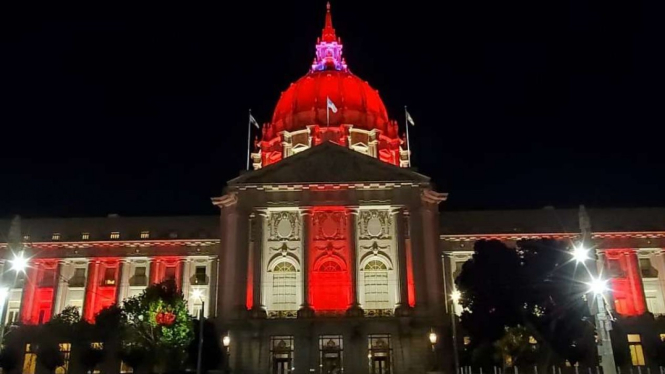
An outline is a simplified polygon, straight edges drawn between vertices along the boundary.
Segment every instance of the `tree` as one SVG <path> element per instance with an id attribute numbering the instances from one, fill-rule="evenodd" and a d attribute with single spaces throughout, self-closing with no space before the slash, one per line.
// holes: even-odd
<path id="1" fill-rule="evenodd" d="M 586 286 L 575 280 L 579 269 L 571 259 L 568 243 L 554 240 L 540 240 L 520 241 L 513 249 L 498 240 L 488 241 L 479 241 L 475 244 L 473 257 L 463 265 L 462 271 L 456 280 L 456 285 L 462 294 L 461 303 L 464 308 L 460 323 L 469 334 L 474 345 L 478 347 L 490 344 L 499 349 L 516 338 L 505 334 L 519 331 L 518 326 L 527 330 L 540 343 L 560 357 L 567 359 L 574 363 L 582 357 L 589 357 L 589 351 L 593 349 L 593 327 L 584 295 Z M 494 344 L 505 337 L 505 341 L 498 346 Z"/>
<path id="2" fill-rule="evenodd" d="M 187 304 L 173 280 L 169 280 L 150 286 L 140 295 L 130 298 L 123 303 L 122 328 L 122 355 L 126 358 L 125 362 L 132 365 L 131 360 L 137 365 L 146 364 L 158 373 L 163 373 L 168 368 L 172 370 L 182 369 L 186 363 L 187 355 L 187 349 L 194 336 L 192 320 L 188 313 Z"/>

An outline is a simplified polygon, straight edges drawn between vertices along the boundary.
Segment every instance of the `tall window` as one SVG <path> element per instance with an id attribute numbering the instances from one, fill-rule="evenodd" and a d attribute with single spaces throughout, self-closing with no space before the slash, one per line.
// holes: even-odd
<path id="1" fill-rule="evenodd" d="M 343 339 L 342 335 L 321 335 L 319 338 L 320 374 L 335 374 L 340 373 L 343 369 Z"/>
<path id="2" fill-rule="evenodd" d="M 372 260 L 364 267 L 364 295 L 365 293 L 364 306 L 367 309 L 390 309 L 392 306 L 390 302 L 388 279 L 388 270 L 386 266 L 382 261 L 376 260 Z"/>
<path id="3" fill-rule="evenodd" d="M 628 334 L 627 337 L 631 356 L 632 366 L 645 366 L 645 358 L 641 341 L 641 335 L 637 334 Z"/>
<path id="4" fill-rule="evenodd" d="M 296 270 L 293 264 L 286 262 L 280 262 L 273 268 L 273 288 L 272 292 L 273 298 L 273 309 L 278 310 L 296 310 L 298 307 L 297 303 Z"/>
<path id="5" fill-rule="evenodd" d="M 55 283 L 55 279 L 56 273 L 55 269 L 45 269 L 42 274 L 39 284 L 40 287 L 54 287 Z"/>
<path id="6" fill-rule="evenodd" d="M 58 374 L 67 374 L 68 370 L 71 351 L 71 344 L 69 343 L 60 343 L 59 345 L 59 349 L 63 356 L 64 362 L 63 366 L 56 368 L 55 373 Z"/>
<path id="7" fill-rule="evenodd" d="M 31 345 L 32 344 L 26 344 L 23 365 L 23 374 L 34 374 L 36 369 L 36 361 L 37 357 L 36 353 Z"/>
<path id="8" fill-rule="evenodd" d="M 176 280 L 176 267 L 174 266 L 167 266 L 165 269 L 165 273 L 164 280 Z"/>

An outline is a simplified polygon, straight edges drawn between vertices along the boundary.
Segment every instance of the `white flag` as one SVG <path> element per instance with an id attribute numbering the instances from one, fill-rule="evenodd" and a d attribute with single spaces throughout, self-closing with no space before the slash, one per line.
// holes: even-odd
<path id="1" fill-rule="evenodd" d="M 413 126 L 415 126 L 415 123 L 413 119 L 409 113 L 410 112 L 406 111 L 406 118 L 408 122 L 409 123 Z"/>
<path id="2" fill-rule="evenodd" d="M 328 96 L 327 98 L 327 109 L 330 109 L 333 113 L 337 113 L 337 108 L 333 102 Z"/>
<path id="3" fill-rule="evenodd" d="M 250 112 L 249 117 L 250 124 L 254 125 L 257 129 L 260 129 L 260 127 L 257 121 L 253 116 Z"/>

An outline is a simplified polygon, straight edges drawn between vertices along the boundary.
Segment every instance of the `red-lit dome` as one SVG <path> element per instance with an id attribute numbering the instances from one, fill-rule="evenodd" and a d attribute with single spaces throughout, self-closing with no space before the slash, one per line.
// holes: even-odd
<path id="1" fill-rule="evenodd" d="M 309 72 L 286 89 L 282 94 L 275 108 L 272 120 L 261 128 L 261 137 L 255 141 L 256 153 L 251 153 L 251 159 L 255 168 L 263 167 L 279 161 L 284 158 L 327 141 L 331 141 L 395 165 L 403 166 L 408 164 L 408 152 L 402 148 L 403 141 L 399 134 L 397 123 L 389 119 L 385 106 L 377 91 L 367 83 L 350 72 L 342 55 L 343 46 L 333 27 L 330 6 L 328 2 L 324 28 L 316 46 L 316 56 Z"/>
<path id="2" fill-rule="evenodd" d="M 369 130 L 376 129 L 386 131 L 386 127 L 389 122 L 387 111 L 377 91 L 373 89 L 370 85 L 347 70 L 324 70 L 310 72 L 288 88 L 281 96 L 275 109 L 272 121 L 275 131 L 295 131 L 304 129 L 310 125 L 326 125 L 329 114 L 329 125 L 334 126 L 345 124 L 352 124 L 354 128 Z M 337 114 L 327 110 L 327 101 L 328 97 L 334 103 L 337 109 Z"/>

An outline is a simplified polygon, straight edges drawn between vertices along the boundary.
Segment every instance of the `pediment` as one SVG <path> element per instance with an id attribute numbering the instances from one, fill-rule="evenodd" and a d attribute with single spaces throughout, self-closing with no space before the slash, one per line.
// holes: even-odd
<path id="1" fill-rule="evenodd" d="M 331 142 L 326 142 L 258 170 L 247 172 L 228 182 L 229 185 L 252 184 L 304 184 L 390 182 L 428 183 L 430 178 L 408 169 L 398 167 L 349 149 Z"/>

